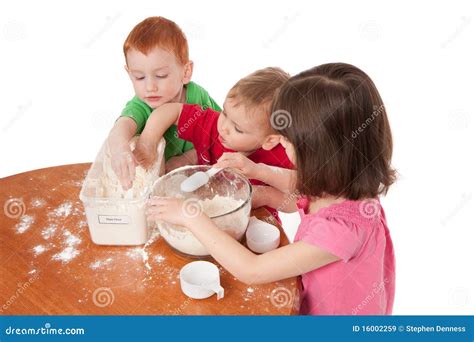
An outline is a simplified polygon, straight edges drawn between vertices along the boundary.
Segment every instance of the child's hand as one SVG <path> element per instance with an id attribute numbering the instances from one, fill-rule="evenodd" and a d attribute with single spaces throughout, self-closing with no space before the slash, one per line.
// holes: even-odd
<path id="1" fill-rule="evenodd" d="M 135 169 L 137 164 L 135 160 L 128 144 L 122 146 L 111 148 L 111 165 L 113 170 L 117 176 L 124 190 L 128 190 L 132 187 L 135 176 Z"/>
<path id="2" fill-rule="evenodd" d="M 228 152 L 222 155 L 214 166 L 214 167 L 227 168 L 232 168 L 236 169 L 249 178 L 255 178 L 258 170 L 258 165 L 245 156 L 237 152 L 232 153 Z"/>
<path id="3" fill-rule="evenodd" d="M 137 163 L 146 169 L 153 165 L 153 164 L 157 158 L 157 148 L 158 147 L 143 141 L 140 137 L 136 144 L 136 146 L 133 152 L 133 155 Z"/>
<path id="4" fill-rule="evenodd" d="M 258 208 L 267 205 L 267 200 L 269 195 L 267 190 L 268 188 L 267 186 L 259 185 L 253 185 L 252 188 L 252 209 Z"/>
<path id="5" fill-rule="evenodd" d="M 194 198 L 189 198 L 185 200 L 182 199 L 159 197 L 154 196 L 148 201 L 146 214 L 149 221 L 161 220 L 171 224 L 180 225 L 188 228 L 199 216 L 204 215 L 202 206 L 198 200 Z"/>

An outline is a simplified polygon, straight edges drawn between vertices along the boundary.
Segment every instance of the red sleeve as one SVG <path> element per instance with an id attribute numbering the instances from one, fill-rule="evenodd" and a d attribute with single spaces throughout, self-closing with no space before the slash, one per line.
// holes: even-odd
<path id="1" fill-rule="evenodd" d="M 179 138 L 189 141 L 195 144 L 200 142 L 204 139 L 212 139 L 212 132 L 216 123 L 217 118 L 218 120 L 219 113 L 209 108 L 204 110 L 198 105 L 183 104 L 183 108 L 178 121 L 177 129 Z"/>

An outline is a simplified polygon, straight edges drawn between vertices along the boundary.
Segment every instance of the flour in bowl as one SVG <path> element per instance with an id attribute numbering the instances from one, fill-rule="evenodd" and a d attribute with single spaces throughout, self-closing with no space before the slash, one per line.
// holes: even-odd
<path id="1" fill-rule="evenodd" d="M 167 223 L 158 221 L 157 223 L 161 234 L 166 241 L 174 248 L 181 252 L 196 256 L 203 256 L 209 254 L 206 249 L 192 233 L 192 232 L 185 228 L 180 226 L 172 226 Z M 227 214 L 239 208 L 243 205 L 244 201 L 218 195 L 213 198 L 201 200 L 197 201 L 198 206 L 202 208 L 203 212 L 211 218 Z M 219 221 L 215 222 L 221 229 L 239 241 L 245 231 L 247 225 L 248 219 L 243 212 L 240 218 L 233 215 L 228 215 L 214 219 Z"/>

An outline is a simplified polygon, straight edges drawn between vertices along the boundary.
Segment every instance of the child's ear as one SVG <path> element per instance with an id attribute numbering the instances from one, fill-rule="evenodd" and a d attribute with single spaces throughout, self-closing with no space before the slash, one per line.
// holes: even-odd
<path id="1" fill-rule="evenodd" d="M 262 144 L 262 148 L 265 150 L 270 150 L 277 146 L 280 142 L 281 136 L 277 134 L 271 134 L 266 137 L 265 138 L 263 143 Z"/>
<path id="2" fill-rule="evenodd" d="M 183 84 L 187 84 L 191 81 L 193 70 L 193 65 L 194 67 L 193 61 L 188 61 L 184 66 L 184 70 L 183 81 L 182 79 Z"/>
<path id="3" fill-rule="evenodd" d="M 130 72 L 130 71 L 127 65 L 124 65 L 124 68 L 126 72 L 130 79 L 132 79 Z"/>

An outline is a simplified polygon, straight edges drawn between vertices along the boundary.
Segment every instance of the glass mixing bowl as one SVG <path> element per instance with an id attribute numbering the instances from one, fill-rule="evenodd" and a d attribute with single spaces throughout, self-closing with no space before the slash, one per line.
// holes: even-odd
<path id="1" fill-rule="evenodd" d="M 248 225 L 251 207 L 252 188 L 247 178 L 239 173 L 230 169 L 224 169 L 209 179 L 209 183 L 190 193 L 182 192 L 180 188 L 182 181 L 196 172 L 200 171 L 205 172 L 210 169 L 210 166 L 187 166 L 172 171 L 158 179 L 154 184 L 152 196 L 181 198 L 185 199 L 183 213 L 175 213 L 179 215 L 196 215 L 199 210 L 203 210 L 217 226 L 238 241 L 243 237 Z M 161 221 L 157 221 L 157 226 L 162 236 L 169 245 L 180 254 L 193 258 L 200 258 L 209 256 L 208 251 L 188 229 L 178 225 L 174 225 Z"/>

